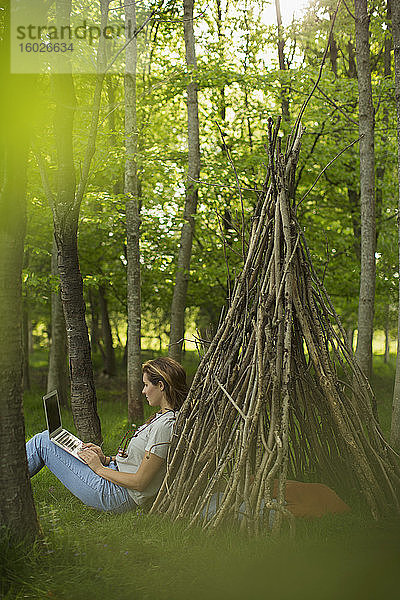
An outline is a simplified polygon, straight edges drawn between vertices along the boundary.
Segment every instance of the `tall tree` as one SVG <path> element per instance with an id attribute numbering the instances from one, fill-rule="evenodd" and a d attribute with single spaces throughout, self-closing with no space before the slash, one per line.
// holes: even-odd
<path id="1" fill-rule="evenodd" d="M 397 117 L 397 140 L 398 162 L 398 237 L 399 261 L 400 267 L 400 6 L 397 0 L 391 0 L 392 24 L 394 55 L 395 79 L 395 93 Z M 393 408 L 391 426 L 391 443 L 399 452 L 400 448 L 400 280 L 399 283 L 399 298 L 398 321 L 398 341 L 396 367 L 396 373 L 393 398 Z"/>
<path id="2" fill-rule="evenodd" d="M 51 295 L 51 335 L 49 355 L 48 375 L 47 384 L 47 393 L 57 388 L 60 404 L 64 406 L 68 406 L 68 389 L 70 384 L 68 366 L 67 338 L 65 321 L 59 286 L 57 283 L 56 289 L 53 289 Z M 55 280 L 59 281 L 57 262 L 57 246 L 53 237 L 51 267 L 52 275 Z"/>
<path id="3" fill-rule="evenodd" d="M 138 137 L 136 99 L 137 43 L 137 38 L 135 34 L 126 48 L 126 62 L 124 83 L 125 93 L 125 139 L 126 153 L 124 186 L 126 198 L 127 258 L 127 300 L 128 322 L 127 349 L 128 416 L 130 421 L 143 419 L 141 352 L 141 307 L 140 252 L 139 244 L 140 236 L 139 191 L 137 161 Z M 128 0 L 125 4 L 125 11 L 126 21 L 131 23 L 131 30 L 136 31 L 136 0 Z"/>
<path id="4" fill-rule="evenodd" d="M 2 16 L 6 21 L 5 35 L 0 44 L 0 64 L 4 105 L 0 107 L 2 139 L 0 156 L 3 167 L 1 172 L 0 211 L 0 414 L 0 527 L 6 526 L 15 542 L 28 538 L 32 539 L 38 534 L 39 528 L 27 467 L 25 447 L 25 431 L 22 404 L 22 283 L 21 279 L 24 250 L 24 241 L 26 225 L 26 173 L 29 144 L 29 133 L 32 122 L 32 112 L 26 110 L 26 98 L 32 95 L 33 76 L 9 74 L 9 12 Z"/>
<path id="5" fill-rule="evenodd" d="M 53 205 L 54 230 L 58 253 L 58 266 L 60 275 L 61 295 L 67 329 L 71 382 L 71 404 L 75 425 L 81 438 L 86 441 L 101 442 L 101 431 L 100 422 L 97 412 L 97 403 L 88 332 L 85 316 L 85 304 L 83 296 L 83 283 L 80 271 L 77 241 L 80 208 L 85 190 L 95 149 L 105 64 L 105 40 L 103 35 L 99 40 L 97 71 L 90 128 L 81 178 L 77 187 L 75 175 L 73 147 L 73 125 L 76 101 L 72 72 L 53 76 L 56 101 L 54 127 L 57 147 L 58 163 L 58 189 Z M 63 24 L 70 22 L 71 0 L 58 0 L 56 4 L 57 16 Z M 103 31 L 107 25 L 109 0 L 101 0 L 101 25 Z"/>
<path id="6" fill-rule="evenodd" d="M 185 312 L 193 238 L 195 227 L 194 215 L 196 214 L 198 197 L 198 181 L 200 174 L 200 153 L 197 74 L 197 67 L 193 21 L 194 0 L 184 0 L 184 33 L 186 62 L 189 80 L 187 85 L 188 161 L 184 214 L 184 222 L 182 226 L 171 309 L 169 355 L 180 362 L 181 357 L 185 326 Z"/>
<path id="7" fill-rule="evenodd" d="M 376 267 L 375 262 L 376 236 L 375 201 L 375 168 L 374 145 L 374 110 L 372 96 L 369 32 L 369 18 L 367 10 L 367 0 L 355 0 L 355 15 L 356 49 L 359 105 L 359 128 L 360 140 L 359 145 L 360 163 L 361 227 L 361 268 L 358 319 L 358 333 L 356 353 L 356 358 L 365 375 L 369 377 L 372 367 L 372 343 L 374 312 Z"/>

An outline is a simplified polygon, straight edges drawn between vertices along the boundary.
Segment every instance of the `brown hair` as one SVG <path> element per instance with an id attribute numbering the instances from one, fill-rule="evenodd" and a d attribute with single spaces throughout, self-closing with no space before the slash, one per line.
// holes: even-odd
<path id="1" fill-rule="evenodd" d="M 180 364 L 172 358 L 166 357 L 159 357 L 148 361 L 142 365 L 142 372 L 146 374 L 150 382 L 155 385 L 161 381 L 164 383 L 164 389 L 168 403 L 175 412 L 180 409 L 188 393 L 188 388 L 186 380 L 186 372 Z"/>

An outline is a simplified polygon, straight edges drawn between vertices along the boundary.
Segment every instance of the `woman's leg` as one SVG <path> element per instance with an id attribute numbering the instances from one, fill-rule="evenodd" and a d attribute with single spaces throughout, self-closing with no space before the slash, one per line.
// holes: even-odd
<path id="1" fill-rule="evenodd" d="M 101 511 L 124 512 L 137 506 L 128 493 L 127 489 L 110 482 L 94 473 L 88 466 L 49 440 L 48 430 L 36 435 L 28 441 L 26 445 L 29 473 L 32 478 L 45 464 L 61 482 L 68 489 L 85 504 Z"/>

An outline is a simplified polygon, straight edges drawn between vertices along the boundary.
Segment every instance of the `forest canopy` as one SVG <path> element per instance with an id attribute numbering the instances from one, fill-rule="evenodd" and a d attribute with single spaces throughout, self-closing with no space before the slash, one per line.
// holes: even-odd
<path id="1" fill-rule="evenodd" d="M 239 267 L 241 210 L 234 173 L 224 147 L 228 148 L 242 187 L 245 214 L 249 217 L 254 207 L 264 168 L 267 117 L 280 115 L 283 93 L 287 100 L 288 116 L 281 126 L 287 132 L 318 75 L 335 2 L 312 2 L 301 18 L 284 27 L 284 69 L 279 69 L 277 48 L 278 36 L 275 24 L 262 19 L 262 3 L 221 3 L 201 9 L 194 22 L 197 40 L 197 72 L 200 114 L 201 178 L 186 309 L 188 331 L 214 329 L 227 296 L 225 252 L 231 274 Z M 169 317 L 182 215 L 186 161 L 185 89 L 189 75 L 185 63 L 180 9 L 174 2 L 157 6 L 157 17 L 149 22 L 138 39 L 139 54 L 144 66 L 137 79 L 138 141 L 137 163 L 140 186 L 141 238 L 140 242 L 143 313 L 142 331 L 144 346 L 165 348 L 168 342 Z M 125 305 L 126 256 L 125 208 L 122 186 L 124 163 L 123 73 L 107 74 L 102 93 L 96 148 L 79 222 L 79 249 L 86 299 L 105 284 L 115 344 L 126 340 Z M 309 239 L 315 263 L 348 331 L 356 329 L 360 263 L 360 217 L 359 212 L 358 149 L 356 143 L 335 160 L 301 204 L 298 215 Z M 340 8 L 323 76 L 303 118 L 305 130 L 295 193 L 301 200 L 320 173 L 338 152 L 358 138 L 357 91 L 354 52 L 354 27 L 345 6 Z M 392 78 L 385 75 L 387 25 L 386 2 L 375 2 L 371 10 L 372 81 L 376 115 L 377 211 L 377 278 L 375 328 L 394 329 L 398 274 L 396 249 L 395 112 Z M 48 344 L 44 332 L 50 330 L 50 270 L 52 218 L 39 169 L 45 169 L 50 190 L 56 189 L 57 160 L 53 126 L 55 108 L 51 77 L 40 73 L 28 100 L 33 124 L 33 150 L 28 157 L 28 215 L 24 271 L 24 289 L 29 301 L 29 319 L 39 343 Z M 75 169 L 78 180 L 91 116 L 91 101 L 96 80 L 86 75 L 74 75 L 76 106 L 73 135 Z M 79 13 L 79 3 L 73 3 L 73 10 Z"/>

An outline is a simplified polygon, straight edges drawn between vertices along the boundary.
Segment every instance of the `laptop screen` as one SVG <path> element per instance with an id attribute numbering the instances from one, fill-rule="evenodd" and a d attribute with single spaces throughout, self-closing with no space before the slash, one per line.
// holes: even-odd
<path id="1" fill-rule="evenodd" d="M 46 408 L 47 419 L 49 431 L 49 434 L 51 434 L 59 428 L 61 427 L 61 421 L 59 408 L 58 401 L 58 396 L 56 391 L 44 397 L 44 401 Z"/>

